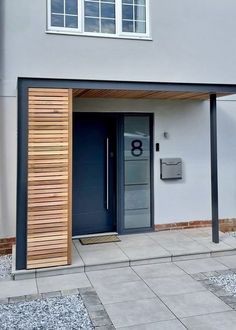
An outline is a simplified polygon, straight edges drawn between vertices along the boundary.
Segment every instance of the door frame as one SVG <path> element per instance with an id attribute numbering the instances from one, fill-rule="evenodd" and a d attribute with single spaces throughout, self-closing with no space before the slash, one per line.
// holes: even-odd
<path id="1" fill-rule="evenodd" d="M 86 112 L 86 114 L 91 115 L 99 115 L 97 114 L 112 116 L 116 122 L 116 151 L 117 155 L 116 160 L 116 201 L 114 219 L 116 223 L 116 230 L 120 235 L 139 233 L 149 232 L 153 232 L 155 228 L 154 227 L 154 148 L 154 115 L 153 113 L 137 112 L 139 113 L 133 112 Z M 151 222 L 150 227 L 146 228 L 146 227 L 137 228 L 125 229 L 124 222 L 124 178 L 125 174 L 124 165 L 124 116 L 131 116 L 135 117 L 140 116 L 145 116 L 149 118 L 150 144 L 150 217 Z"/>
<path id="2" fill-rule="evenodd" d="M 117 150 L 119 154 L 119 157 L 117 157 L 117 220 L 117 229 L 119 234 L 130 234 L 139 233 L 152 232 L 155 230 L 154 223 L 154 125 L 154 113 L 142 112 L 118 112 L 119 118 L 119 126 L 117 130 Z M 149 228 L 144 227 L 138 228 L 125 229 L 124 222 L 124 179 L 125 175 L 124 162 L 124 116 L 131 116 L 135 117 L 140 116 L 144 116 L 149 117 L 150 145 L 150 217 L 151 222 Z"/>

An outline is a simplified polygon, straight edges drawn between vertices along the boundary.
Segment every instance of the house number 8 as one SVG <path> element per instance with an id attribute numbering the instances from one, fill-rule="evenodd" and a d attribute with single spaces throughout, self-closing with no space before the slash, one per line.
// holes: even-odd
<path id="1" fill-rule="evenodd" d="M 138 157 L 142 155 L 143 153 L 142 145 L 143 145 L 141 140 L 133 140 L 131 144 L 132 147 L 131 152 L 133 156 Z"/>

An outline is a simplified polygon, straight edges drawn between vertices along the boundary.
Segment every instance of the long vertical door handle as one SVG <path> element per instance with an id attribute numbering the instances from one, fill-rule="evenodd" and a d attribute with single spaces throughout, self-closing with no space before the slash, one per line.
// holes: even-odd
<path id="1" fill-rule="evenodd" d="M 106 209 L 109 210 L 109 138 L 107 138 L 106 143 Z"/>

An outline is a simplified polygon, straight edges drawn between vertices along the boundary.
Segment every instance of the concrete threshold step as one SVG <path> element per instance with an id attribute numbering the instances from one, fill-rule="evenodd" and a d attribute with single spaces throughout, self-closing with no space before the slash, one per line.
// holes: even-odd
<path id="1" fill-rule="evenodd" d="M 127 267 L 141 265 L 172 262 L 186 260 L 200 259 L 207 258 L 225 256 L 232 255 L 236 255 L 236 249 L 223 250 L 204 252 L 197 252 L 192 253 L 180 254 L 176 253 L 172 255 L 152 258 L 138 259 L 134 259 L 125 261 L 104 263 L 89 264 L 79 265 L 73 262 L 72 265 L 46 268 L 27 270 L 15 270 L 15 247 L 13 247 L 13 256 L 12 275 L 14 280 L 29 279 L 43 277 L 61 275 L 76 273 L 86 272 L 105 269 L 111 269 Z"/>

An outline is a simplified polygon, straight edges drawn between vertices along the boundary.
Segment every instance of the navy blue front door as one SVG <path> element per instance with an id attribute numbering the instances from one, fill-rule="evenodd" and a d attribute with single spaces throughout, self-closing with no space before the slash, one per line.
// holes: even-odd
<path id="1" fill-rule="evenodd" d="M 115 205 L 116 199 L 115 186 L 115 173 L 116 137 L 115 119 L 112 116 L 104 114 L 88 114 L 74 113 L 73 116 L 73 213 L 73 236 L 86 234 L 90 234 L 108 232 L 116 230 L 115 221 Z"/>

